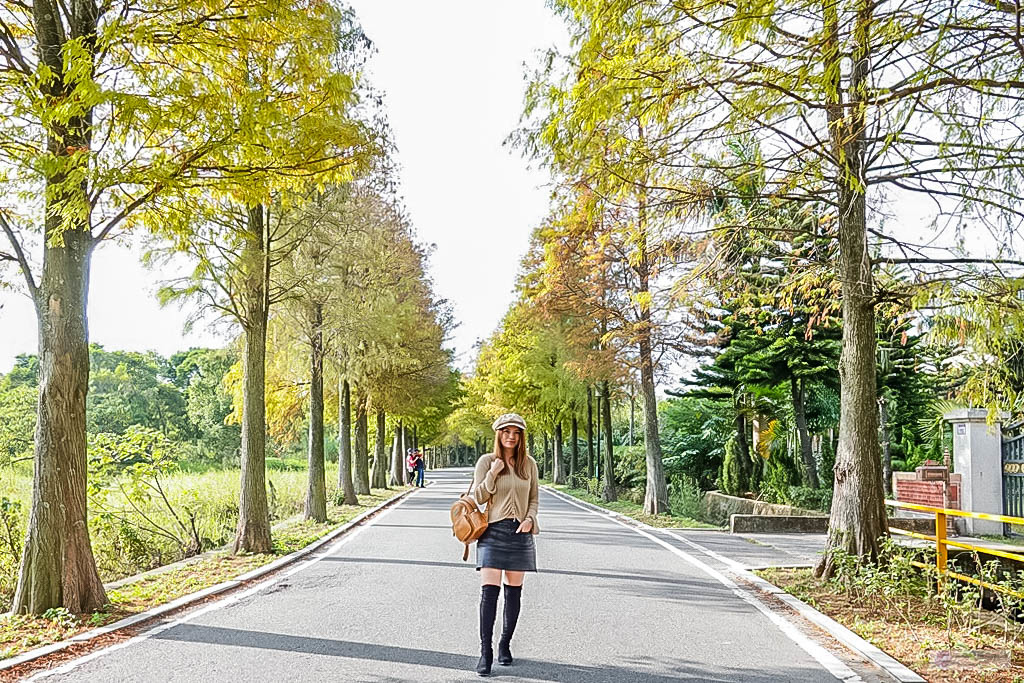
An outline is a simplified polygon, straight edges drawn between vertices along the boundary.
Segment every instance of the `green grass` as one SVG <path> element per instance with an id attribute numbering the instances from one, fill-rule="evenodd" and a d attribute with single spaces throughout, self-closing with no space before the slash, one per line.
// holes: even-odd
<path id="1" fill-rule="evenodd" d="M 559 491 L 570 495 L 579 499 L 619 513 L 654 527 L 663 528 L 719 528 L 713 525 L 705 523 L 689 517 L 666 514 L 652 515 L 645 513 L 642 505 L 625 500 L 619 500 L 612 502 L 607 502 L 583 489 L 573 488 L 566 485 L 557 485 L 545 480 L 541 483 Z"/>
<path id="2" fill-rule="evenodd" d="M 991 535 L 982 535 L 980 538 L 997 544 L 1019 546 L 1024 547 L 1024 537 L 1017 535 L 1013 536 Z"/>

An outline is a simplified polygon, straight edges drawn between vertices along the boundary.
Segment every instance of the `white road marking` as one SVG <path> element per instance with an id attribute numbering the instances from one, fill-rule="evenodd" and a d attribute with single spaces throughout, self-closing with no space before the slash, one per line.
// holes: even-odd
<path id="1" fill-rule="evenodd" d="M 36 681 L 60 674 L 65 674 L 86 663 L 126 647 L 146 640 L 174 627 L 188 622 L 202 615 L 221 609 L 274 586 L 283 580 L 301 571 L 331 555 L 410 499 L 414 492 L 372 518 L 320 551 L 318 556 L 300 562 L 295 566 L 268 580 L 243 591 L 215 601 L 208 605 L 167 623 L 154 626 L 126 641 L 103 648 L 51 670 L 42 671 L 27 679 L 27 681 Z"/>
<path id="2" fill-rule="evenodd" d="M 666 549 L 728 588 L 739 598 L 752 606 L 763 614 L 797 645 L 812 657 L 836 678 L 847 683 L 862 683 L 861 677 L 833 654 L 801 632 L 791 623 L 770 609 L 759 600 L 725 575 L 698 559 L 648 532 L 619 520 L 614 513 L 603 513 L 584 506 L 555 491 L 544 489 L 548 493 L 562 501 L 631 530 Z M 722 557 L 728 566 L 739 564 Z"/>

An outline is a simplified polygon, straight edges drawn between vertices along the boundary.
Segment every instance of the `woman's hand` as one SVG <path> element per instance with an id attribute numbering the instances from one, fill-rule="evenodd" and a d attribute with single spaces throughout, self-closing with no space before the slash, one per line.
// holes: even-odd
<path id="1" fill-rule="evenodd" d="M 497 475 L 504 469 L 505 465 L 504 461 L 500 458 L 496 458 L 491 461 L 489 472 L 492 475 Z"/>
<path id="2" fill-rule="evenodd" d="M 517 529 L 516 533 L 528 533 L 532 532 L 533 526 L 533 522 L 529 517 L 522 522 Z"/>

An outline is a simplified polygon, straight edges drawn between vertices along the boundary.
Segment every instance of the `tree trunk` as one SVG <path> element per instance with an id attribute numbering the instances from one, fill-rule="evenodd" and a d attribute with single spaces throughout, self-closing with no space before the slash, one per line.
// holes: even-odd
<path id="1" fill-rule="evenodd" d="M 887 498 L 892 498 L 892 469 L 891 446 L 888 425 L 888 416 L 887 401 L 884 396 L 878 400 L 879 410 L 879 423 L 880 439 L 882 450 L 882 465 L 883 489 Z"/>
<path id="2" fill-rule="evenodd" d="M 641 390 L 643 400 L 645 437 L 644 441 L 647 471 L 644 510 L 648 514 L 661 514 L 669 511 L 667 486 L 663 468 L 656 399 L 651 348 L 649 334 L 642 332 L 640 340 Z M 610 425 L 610 410 L 607 423 Z"/>
<path id="3" fill-rule="evenodd" d="M 545 470 L 549 449 L 549 438 L 547 432 L 543 432 L 543 452 L 542 457 L 540 460 L 540 470 L 539 474 L 542 479 L 545 478 Z"/>
<path id="4" fill-rule="evenodd" d="M 630 400 L 629 430 L 628 433 L 628 445 L 633 446 L 634 442 L 635 420 L 635 404 L 634 385 L 631 384 L 629 400 Z"/>
<path id="5" fill-rule="evenodd" d="M 614 469 L 610 401 L 610 383 L 605 379 L 602 383 L 602 399 L 599 403 L 601 407 L 601 416 L 603 420 L 604 448 L 604 465 L 605 477 L 602 498 L 605 502 L 611 502 L 617 500 L 617 493 L 614 478 Z"/>
<path id="6" fill-rule="evenodd" d="M 643 400 L 645 436 L 644 440 L 647 470 L 644 509 L 647 514 L 660 514 L 669 512 L 667 486 L 663 468 L 655 387 L 651 330 L 653 317 L 650 306 L 651 294 L 650 284 L 651 270 L 647 248 L 646 193 L 641 189 L 639 208 L 639 234 L 638 248 L 640 259 L 636 268 L 641 299 L 640 311 L 638 331 L 641 389 Z M 639 132 L 643 138 L 642 127 Z"/>
<path id="7" fill-rule="evenodd" d="M 555 430 L 553 446 L 553 473 L 552 475 L 553 483 L 561 485 L 565 485 L 565 474 L 562 438 L 562 426 L 560 421 L 555 425 Z"/>
<path id="8" fill-rule="evenodd" d="M 379 489 L 386 488 L 387 482 L 387 473 L 388 467 L 386 457 L 386 418 L 384 410 L 376 410 L 376 438 L 374 454 L 371 476 L 372 486 Z"/>
<path id="9" fill-rule="evenodd" d="M 395 462 L 397 458 L 397 454 L 400 448 L 401 434 L 401 428 L 397 426 L 392 439 L 392 446 L 389 457 L 387 479 L 389 487 L 392 486 L 404 484 L 404 478 L 396 478 L 395 471 Z"/>
<path id="10" fill-rule="evenodd" d="M 353 462 L 351 439 L 352 430 L 351 409 L 351 388 L 347 379 L 341 379 L 339 389 L 339 485 L 342 495 L 342 503 L 346 505 L 359 505 L 353 480 L 352 467 Z"/>
<path id="11" fill-rule="evenodd" d="M 814 490 L 820 487 L 816 464 L 813 453 L 810 434 L 807 425 L 805 406 L 805 391 L 804 380 L 791 377 L 790 384 L 794 413 L 800 445 L 801 458 L 805 483 Z"/>
<path id="12" fill-rule="evenodd" d="M 46 175 L 44 234 L 42 273 L 38 288 L 30 282 L 38 324 L 39 380 L 32 497 L 27 532 L 11 612 L 38 614 L 59 606 L 76 614 L 101 609 L 108 600 L 99 578 L 89 538 L 86 501 L 87 483 L 86 406 L 90 365 L 88 342 L 87 306 L 91 259 L 94 244 L 87 183 L 68 187 L 63 171 Z M 66 33 L 62 30 L 55 6 L 35 4 L 33 15 L 40 62 L 48 66 L 53 76 L 40 86 L 44 94 L 59 102 L 71 96 L 77 79 L 66 79 L 64 65 Z M 47 152 L 67 163 L 72 150 L 91 149 L 91 110 L 81 116 L 49 122 L 46 137 Z M 87 3 L 75 8 L 71 35 L 92 62 L 96 47 L 97 12 L 94 5 Z M 59 206 L 65 201 L 84 210 L 80 215 L 62 217 Z M 65 217 L 73 224 L 62 230 Z"/>
<path id="13" fill-rule="evenodd" d="M 310 390 L 309 411 L 308 480 L 304 519 L 312 519 L 318 522 L 326 522 L 327 514 L 324 449 L 323 346 L 322 323 L 322 306 L 314 305 L 311 311 L 311 323 L 313 332 L 310 348 Z"/>
<path id="14" fill-rule="evenodd" d="M 241 446 L 241 484 L 238 528 L 234 548 L 234 552 L 267 553 L 271 551 L 270 521 L 267 500 L 265 469 L 265 447 L 266 427 L 265 404 L 265 367 L 268 302 L 269 261 L 267 257 L 266 222 L 262 205 L 249 206 L 248 217 L 249 224 L 245 260 L 250 269 L 245 275 L 245 320 L 243 324 L 245 343 L 243 362 L 243 404 Z"/>
<path id="15" fill-rule="evenodd" d="M 356 425 L 354 469 L 354 485 L 357 495 L 370 495 L 368 451 L 368 430 L 367 397 L 365 393 L 360 391 L 357 395 L 356 406 Z"/>
<path id="16" fill-rule="evenodd" d="M 395 444 L 392 457 L 391 468 L 391 481 L 396 485 L 401 486 L 406 484 L 405 464 L 407 436 L 404 420 L 400 420 L 395 435 Z"/>
<path id="17" fill-rule="evenodd" d="M 579 460 L 578 435 L 578 421 L 577 417 L 574 413 L 571 419 L 571 442 L 569 466 L 569 476 L 570 484 L 575 486 L 578 460 Z"/>
<path id="18" fill-rule="evenodd" d="M 833 145 L 833 156 L 840 164 L 836 171 L 839 243 L 839 273 L 842 290 L 843 322 L 840 370 L 841 394 L 839 435 L 834 472 L 834 494 L 825 553 L 814 570 L 817 576 L 831 576 L 835 570 L 830 551 L 837 548 L 868 561 L 876 561 L 880 548 L 879 540 L 888 534 L 877 440 L 878 428 L 876 373 L 876 337 L 872 271 L 867 239 L 864 165 L 866 136 L 863 103 L 870 72 L 870 35 L 873 5 L 867 0 L 858 0 L 858 10 L 854 21 L 851 57 L 852 68 L 849 84 L 850 102 L 844 107 L 840 85 L 841 65 L 845 60 L 839 49 L 839 16 L 835 5 L 825 3 L 824 69 L 836 73 L 827 114 Z"/>
<path id="19" fill-rule="evenodd" d="M 76 614 L 101 609 L 108 600 L 98 574 L 88 533 L 87 496 L 86 401 L 90 363 L 88 344 L 87 313 L 88 283 L 93 242 L 87 225 L 63 233 L 63 245 L 55 246 L 49 237 L 59 230 L 60 217 L 47 216 L 42 276 L 36 300 L 39 338 L 39 380 L 38 415 L 35 434 L 34 476 L 31 507 L 17 586 L 12 607 L 14 613 L 41 613 L 53 607 L 63 607 Z"/>
<path id="20" fill-rule="evenodd" d="M 587 413 L 586 436 L 587 442 L 586 477 L 589 479 L 594 476 L 594 432 L 593 411 L 592 388 L 589 384 L 587 387 Z"/>
<path id="21" fill-rule="evenodd" d="M 595 386 L 595 410 L 597 418 L 595 422 L 596 449 L 594 467 L 594 477 L 600 481 L 603 468 L 601 462 L 602 458 L 601 451 L 601 439 L 603 415 L 601 408 L 602 402 L 602 397 L 600 392 Z"/>

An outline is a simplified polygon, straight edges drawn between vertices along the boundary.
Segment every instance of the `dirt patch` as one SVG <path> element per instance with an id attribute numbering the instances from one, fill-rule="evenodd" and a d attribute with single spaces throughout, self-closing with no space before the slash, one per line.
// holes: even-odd
<path id="1" fill-rule="evenodd" d="M 1024 642 L 1020 624 L 1010 622 L 997 613 L 979 610 L 972 614 L 951 617 L 939 602 L 928 597 L 897 595 L 858 600 L 850 597 L 832 584 L 815 579 L 809 569 L 775 569 L 756 572 L 840 623 L 933 683 L 981 682 L 986 683 L 1017 683 L 1024 680 Z"/>

